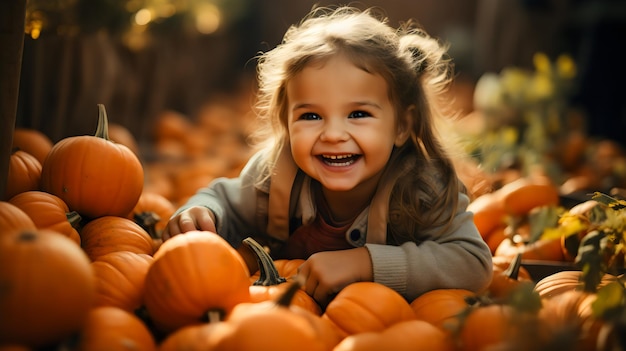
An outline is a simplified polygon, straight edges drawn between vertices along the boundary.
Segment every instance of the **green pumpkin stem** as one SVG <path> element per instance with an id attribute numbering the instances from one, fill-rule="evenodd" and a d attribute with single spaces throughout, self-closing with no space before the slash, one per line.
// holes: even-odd
<path id="1" fill-rule="evenodd" d="M 301 288 L 303 284 L 303 279 L 297 274 L 290 282 L 287 288 L 279 297 L 275 302 L 276 305 L 282 307 L 289 307 L 295 295 Z"/>
<path id="2" fill-rule="evenodd" d="M 510 264 L 507 268 L 503 273 L 503 275 L 509 278 L 514 280 L 518 280 L 519 271 L 521 266 L 522 257 L 522 253 L 518 253 Z"/>
<path id="3" fill-rule="evenodd" d="M 106 140 L 111 140 L 109 139 L 108 128 L 108 119 L 104 104 L 98 104 L 98 123 L 97 128 L 95 134 L 95 136 Z"/>
<path id="4" fill-rule="evenodd" d="M 249 237 L 243 240 L 243 244 L 252 250 L 256 257 L 260 272 L 259 279 L 252 284 L 255 285 L 268 286 L 277 285 L 281 283 L 286 282 L 286 278 L 281 277 L 272 259 L 262 246 L 252 238 Z"/>
<path id="5" fill-rule="evenodd" d="M 71 211 L 71 212 L 66 213 L 66 217 L 69 222 L 73 228 L 77 229 L 80 227 L 80 223 L 82 219 L 82 218 L 79 213 L 75 211 Z"/>

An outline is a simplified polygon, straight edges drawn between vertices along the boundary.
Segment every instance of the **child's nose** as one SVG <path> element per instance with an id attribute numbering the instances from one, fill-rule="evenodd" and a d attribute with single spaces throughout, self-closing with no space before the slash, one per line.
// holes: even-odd
<path id="1" fill-rule="evenodd" d="M 348 128 L 347 124 L 343 118 L 341 119 L 327 119 L 322 132 L 320 136 L 320 140 L 329 142 L 346 141 L 349 137 Z"/>

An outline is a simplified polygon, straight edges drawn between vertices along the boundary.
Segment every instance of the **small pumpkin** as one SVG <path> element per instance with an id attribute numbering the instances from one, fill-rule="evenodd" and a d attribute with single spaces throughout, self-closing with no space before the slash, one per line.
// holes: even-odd
<path id="1" fill-rule="evenodd" d="M 132 313 L 123 309 L 111 306 L 102 306 L 100 307 L 95 307 L 90 310 L 78 336 L 78 342 L 68 348 L 72 351 L 118 350 L 155 351 L 157 347 L 155 339 L 148 328 L 141 319 Z"/>
<path id="2" fill-rule="evenodd" d="M 0 201 L 0 229 L 1 227 L 0 235 L 11 232 L 11 231 L 20 229 L 27 230 L 34 230 L 37 228 L 30 216 L 18 207 L 7 201 Z"/>
<path id="3" fill-rule="evenodd" d="M 143 306 L 145 279 L 149 267 L 153 261 L 152 256 L 145 254 L 140 254 L 127 251 L 115 251 L 99 256 L 96 260 L 91 263 L 96 279 L 96 289 L 95 306 L 112 306 L 120 308 L 130 312 L 134 312 Z"/>
<path id="4" fill-rule="evenodd" d="M 42 165 L 33 155 L 21 150 L 14 150 L 10 157 L 7 179 L 6 188 L 4 196 L 4 200 L 8 200 L 19 193 L 32 190 L 38 190 L 42 172 Z"/>
<path id="5" fill-rule="evenodd" d="M 128 251 L 136 253 L 151 255 L 153 254 L 153 243 L 151 237 L 143 228 L 133 221 L 127 218 L 114 216 L 104 216 L 92 220 L 85 224 L 80 232 L 82 247 L 92 261 L 105 254 L 116 251 Z"/>
<path id="6" fill-rule="evenodd" d="M 68 207 L 62 199 L 52 194 L 40 191 L 33 190 L 24 192 L 17 195 L 10 199 L 9 202 L 23 210 L 28 215 L 32 218 L 37 228 L 42 229 L 51 229 L 65 235 L 80 245 L 80 237 L 77 228 L 80 225 L 81 217 L 76 211 L 70 212 Z"/>
<path id="7" fill-rule="evenodd" d="M 522 254 L 519 253 L 511 260 L 504 257 L 497 257 L 492 260 L 493 272 L 491 281 L 487 289 L 488 295 L 495 299 L 505 299 L 514 291 L 518 288 L 521 283 L 532 283 L 532 279 L 528 271 L 521 265 L 522 259 Z"/>
<path id="8" fill-rule="evenodd" d="M 173 237 L 163 243 L 159 250 L 154 255 L 154 260 L 148 271 L 145 282 L 145 308 L 158 330 L 168 333 L 187 325 L 196 324 L 206 321 L 209 311 L 217 311 L 226 316 L 236 305 L 250 300 L 249 283 L 249 271 L 243 259 L 227 241 L 216 233 L 205 231 L 190 231 Z"/>
<path id="9" fill-rule="evenodd" d="M 125 145 L 114 143 L 108 139 L 108 123 L 104 105 L 98 104 L 99 118 L 97 129 L 94 137 L 89 135 L 68 137 L 61 140 L 55 144 L 49 153 L 43 165 L 41 175 L 41 190 L 54 194 L 64 200 L 71 210 L 76 211 L 82 216 L 92 219 L 108 215 L 125 217 L 135 206 L 143 190 L 144 174 L 141 163 L 137 156 Z"/>
<path id="10" fill-rule="evenodd" d="M 151 233 L 149 232 L 153 238 L 160 238 L 162 232 L 170 218 L 176 210 L 176 208 L 170 200 L 161 194 L 155 192 L 144 190 L 132 211 L 127 216 L 127 218 L 131 219 L 146 228 L 150 228 L 155 232 Z"/>
<path id="11" fill-rule="evenodd" d="M 400 294 L 388 287 L 379 283 L 362 281 L 350 284 L 342 289 L 330 302 L 323 313 L 322 318 L 330 322 L 342 338 L 364 332 L 379 332 L 398 322 L 415 319 L 415 315 L 409 304 Z"/>
<path id="12" fill-rule="evenodd" d="M 0 236 L 0 290 L 0 344 L 13 343 L 33 347 L 53 346 L 81 329 L 93 304 L 95 293 L 95 278 L 87 256 L 73 241 L 60 233 L 48 230 L 14 231 Z"/>
<path id="13" fill-rule="evenodd" d="M 50 138 L 45 134 L 38 130 L 30 128 L 16 127 L 13 133 L 12 148 L 22 150 L 32 155 L 42 164 L 44 163 L 45 159 L 52 148 L 54 144 Z"/>

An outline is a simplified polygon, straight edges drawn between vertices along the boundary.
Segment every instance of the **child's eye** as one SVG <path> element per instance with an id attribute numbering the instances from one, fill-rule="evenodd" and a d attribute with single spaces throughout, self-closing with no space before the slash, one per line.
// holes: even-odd
<path id="1" fill-rule="evenodd" d="M 363 111 L 354 111 L 349 114 L 348 118 L 360 118 L 369 117 L 372 115 L 367 112 Z"/>
<path id="2" fill-rule="evenodd" d="M 322 118 L 317 114 L 313 113 L 312 113 L 304 113 L 300 115 L 299 119 L 302 120 L 318 120 Z"/>

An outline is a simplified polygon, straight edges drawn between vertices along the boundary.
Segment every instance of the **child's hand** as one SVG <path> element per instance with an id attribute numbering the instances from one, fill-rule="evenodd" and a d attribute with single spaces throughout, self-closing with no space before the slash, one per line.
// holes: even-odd
<path id="1" fill-rule="evenodd" d="M 170 219 L 162 234 L 162 238 L 164 241 L 178 234 L 190 231 L 196 230 L 216 232 L 215 222 L 211 211 L 205 207 L 199 206 L 194 206 L 183 211 Z"/>
<path id="2" fill-rule="evenodd" d="M 305 280 L 304 288 L 306 292 L 316 300 L 321 306 L 325 307 L 340 290 L 351 283 L 361 281 L 373 281 L 372 265 L 368 250 L 363 247 L 359 248 L 335 251 L 329 251 L 319 252 L 312 255 L 300 266 L 299 273 Z"/>

